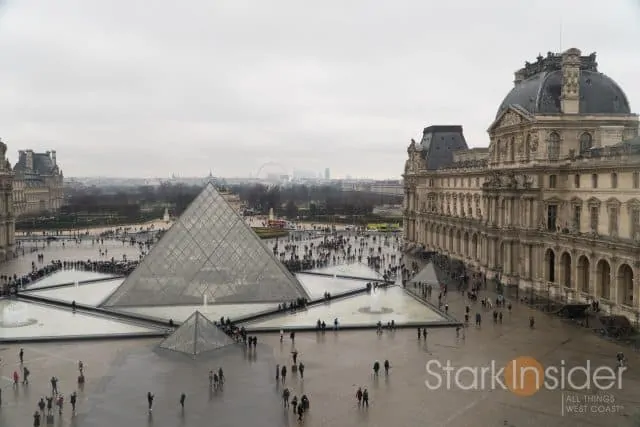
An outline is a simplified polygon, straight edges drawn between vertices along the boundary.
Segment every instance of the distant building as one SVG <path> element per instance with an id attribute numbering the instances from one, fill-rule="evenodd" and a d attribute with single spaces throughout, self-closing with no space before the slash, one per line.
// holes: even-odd
<path id="1" fill-rule="evenodd" d="M 57 212 L 63 205 L 63 175 L 57 164 L 56 151 L 48 151 L 44 153 L 37 153 L 30 149 L 19 151 L 19 158 L 14 168 L 15 177 L 13 181 L 13 202 L 15 215 L 35 215 L 50 212 Z"/>
<path id="2" fill-rule="evenodd" d="M 404 196 L 404 185 L 402 180 L 385 180 L 383 181 L 376 181 L 371 184 L 370 191 L 374 193 L 379 194 L 395 196 Z"/>
<path id="3" fill-rule="evenodd" d="M 326 180 L 330 180 L 331 178 L 330 168 L 325 168 L 324 175 L 324 179 Z"/>
<path id="4" fill-rule="evenodd" d="M 12 190 L 12 184 L 14 177 L 10 163 L 5 158 L 7 147 L 1 140 L 0 142 L 0 261 L 4 261 L 13 258 L 14 254 L 15 230 L 15 221 Z"/>

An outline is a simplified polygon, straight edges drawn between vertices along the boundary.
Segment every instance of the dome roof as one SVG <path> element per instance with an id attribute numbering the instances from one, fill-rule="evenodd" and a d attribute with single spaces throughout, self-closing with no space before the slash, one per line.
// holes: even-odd
<path id="1" fill-rule="evenodd" d="M 538 63 L 528 64 L 518 72 L 524 77 L 506 96 L 498 109 L 497 116 L 510 105 L 518 105 L 533 114 L 556 114 L 561 113 L 561 95 L 562 73 L 558 59 L 559 55 L 548 54 L 547 58 L 538 57 Z M 609 77 L 597 71 L 597 65 L 595 61 L 595 53 L 588 57 L 582 57 L 584 65 L 580 72 L 580 103 L 579 110 L 580 114 L 631 114 L 631 110 L 626 96 L 620 87 Z"/>

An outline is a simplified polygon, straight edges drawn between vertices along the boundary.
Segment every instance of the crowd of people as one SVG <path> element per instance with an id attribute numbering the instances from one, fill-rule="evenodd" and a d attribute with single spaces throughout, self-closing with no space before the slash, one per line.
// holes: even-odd
<path id="1" fill-rule="evenodd" d="M 64 270 L 79 270 L 95 272 L 120 276 L 125 276 L 129 274 L 138 266 L 138 260 L 117 260 L 112 257 L 110 260 L 84 260 L 70 261 L 54 260 L 46 264 L 42 265 L 32 262 L 30 272 L 21 276 L 15 274 L 11 276 L 7 275 L 0 276 L 1 287 L 0 288 L 0 295 L 6 295 L 13 294 L 22 290 L 30 284 L 39 280 L 51 274 Z M 43 262 L 43 258 L 40 253 L 38 256 L 38 262 Z"/>

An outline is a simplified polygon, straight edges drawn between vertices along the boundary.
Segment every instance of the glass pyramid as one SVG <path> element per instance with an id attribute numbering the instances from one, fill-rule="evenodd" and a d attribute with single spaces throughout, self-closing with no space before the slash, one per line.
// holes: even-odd
<path id="1" fill-rule="evenodd" d="M 430 262 L 411 279 L 412 283 L 420 282 L 433 285 L 439 285 L 441 281 L 438 276 L 438 274 L 432 262 Z"/>
<path id="2" fill-rule="evenodd" d="M 205 301 L 210 304 L 221 303 L 228 304 L 254 302 L 281 302 L 294 300 L 298 298 L 309 298 L 304 288 L 294 276 L 282 265 L 243 219 L 216 190 L 213 184 L 209 182 L 175 224 L 171 227 L 135 270 L 103 305 L 112 306 L 196 305 Z"/>
<path id="3" fill-rule="evenodd" d="M 217 326 L 198 311 L 196 311 L 176 330 L 159 344 L 160 348 L 188 354 L 194 356 L 206 352 L 211 351 L 236 343 Z"/>

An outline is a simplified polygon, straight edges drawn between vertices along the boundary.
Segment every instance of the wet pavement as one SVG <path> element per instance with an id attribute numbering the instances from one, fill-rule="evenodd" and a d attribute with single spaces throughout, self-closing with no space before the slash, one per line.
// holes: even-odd
<path id="1" fill-rule="evenodd" d="M 48 379 L 54 374 L 60 378 L 61 391 L 67 396 L 76 386 L 77 360 L 83 360 L 86 367 L 87 384 L 80 396 L 77 416 L 72 418 L 67 404 L 61 421 L 56 417 L 55 426 L 202 426 L 208 421 L 218 426 L 233 425 L 287 426 L 296 424 L 292 415 L 283 413 L 280 401 L 281 388 L 275 384 L 275 364 L 291 364 L 291 350 L 295 348 L 306 367 L 304 381 L 290 372 L 286 383 L 293 395 L 308 394 L 312 408 L 303 424 L 307 426 L 424 426 L 427 419 L 430 425 L 458 427 L 482 425 L 495 426 L 628 426 L 640 400 L 640 373 L 632 368 L 640 365 L 638 354 L 628 354 L 631 369 L 623 376 L 623 390 L 607 392 L 622 408 L 623 415 L 561 415 L 562 399 L 569 393 L 543 390 L 531 397 L 519 397 L 506 390 L 468 391 L 453 389 L 427 390 L 425 364 L 429 360 L 450 361 L 455 366 L 488 366 L 493 359 L 500 367 L 516 356 L 532 356 L 545 365 L 558 365 L 564 359 L 569 367 L 590 360 L 592 365 L 613 366 L 618 346 L 554 318 L 539 314 L 535 330 L 528 329 L 529 310 L 517 306 L 501 325 L 486 321 L 481 329 L 469 328 L 465 339 L 457 338 L 453 329 L 431 329 L 426 343 L 412 330 L 385 331 L 379 336 L 375 331 L 310 333 L 298 333 L 294 346 L 287 336 L 280 344 L 278 334 L 259 334 L 256 355 L 249 357 L 237 347 L 213 353 L 209 358 L 192 360 L 182 355 L 159 354 L 153 350 L 160 340 L 142 340 L 80 343 L 56 345 L 44 344 L 25 345 L 26 364 L 32 372 L 31 383 L 27 389 L 21 385 L 14 392 L 8 379 L 17 365 L 18 346 L 5 346 L 0 351 L 4 365 L 0 371 L 3 396 L 0 425 L 15 426 L 29 424 L 38 397 L 51 391 Z M 209 396 L 207 371 L 222 366 L 228 379 L 222 392 Z M 354 393 L 358 386 L 367 387 L 371 395 L 371 407 L 367 410 L 358 409 Z M 391 373 L 376 379 L 372 376 L 372 361 L 390 359 Z M 146 407 L 146 391 L 155 393 L 153 417 L 149 419 Z M 183 391 L 188 396 L 184 415 L 178 408 L 178 398 Z"/>
<path id="2" fill-rule="evenodd" d="M 480 302 L 472 305 L 471 318 L 479 311 L 483 317 L 482 328 L 471 327 L 457 337 L 454 329 L 431 329 L 426 340 L 418 339 L 415 330 L 384 331 L 380 336 L 374 330 L 315 333 L 298 333 L 293 346 L 287 335 L 281 344 L 278 334 L 257 334 L 259 344 L 254 356 L 248 357 L 243 350 L 234 347 L 194 360 L 182 355 L 159 354 L 154 349 L 161 339 L 24 345 L 26 364 L 32 372 L 30 386 L 11 388 L 11 374 L 17 367 L 19 345 L 0 345 L 0 386 L 3 390 L 0 411 L 0 426 L 32 425 L 32 416 L 38 397 L 50 392 L 49 378 L 53 375 L 60 377 L 60 388 L 67 398 L 62 418 L 56 417 L 53 425 L 62 427 L 141 426 L 162 427 L 216 425 L 294 426 L 298 423 L 290 412 L 283 412 L 280 398 L 282 387 L 275 382 L 275 364 L 288 364 L 287 384 L 293 395 L 308 394 L 312 407 L 303 424 L 307 426 L 421 426 L 464 427 L 481 425 L 519 427 L 632 426 L 640 398 L 640 355 L 553 316 L 548 316 L 515 302 L 512 314 L 505 312 L 503 323 L 493 324 L 490 311 L 481 309 Z M 631 368 L 623 374 L 623 389 L 601 392 L 600 404 L 588 404 L 584 414 L 567 414 L 567 406 L 594 396 L 594 391 L 542 390 L 530 397 L 521 397 L 502 389 L 463 390 L 455 387 L 427 390 L 425 364 L 432 360 L 458 367 L 489 367 L 493 361 L 499 368 L 518 356 L 532 356 L 544 366 L 584 366 L 588 360 L 592 366 L 614 367 L 617 351 L 625 351 Z M 79 394 L 78 415 L 71 417 L 68 396 L 76 387 L 78 359 L 85 363 L 87 383 Z M 223 366 L 227 380 L 223 391 L 209 395 L 207 371 Z M 467 299 L 452 289 L 447 298 L 450 313 L 462 319 Z M 306 367 L 304 380 L 291 373 L 291 351 L 295 348 Z M 371 407 L 367 410 L 358 408 L 354 395 L 358 386 L 369 388 Z M 372 374 L 372 363 L 390 359 L 391 372 L 376 379 Z M 148 416 L 146 397 L 148 390 L 155 394 L 153 417 Z M 178 399 L 183 391 L 187 396 L 184 414 L 179 408 Z M 536 329 L 529 329 L 528 317 L 536 316 Z M 69 248 L 54 253 L 70 253 L 69 259 L 78 259 Z M 437 302 L 436 290 L 431 300 Z"/>
<path id="3" fill-rule="evenodd" d="M 85 261 L 89 259 L 96 261 L 107 261 L 113 258 L 117 260 L 122 260 L 123 254 L 130 260 L 138 259 L 140 252 L 137 246 L 132 246 L 128 244 L 123 245 L 121 241 L 109 240 L 105 240 L 103 245 L 93 244 L 88 240 L 78 244 L 74 242 L 65 242 L 64 247 L 62 242 L 52 242 L 49 246 L 40 242 L 38 252 L 29 253 L 26 249 L 25 254 L 4 263 L 0 265 L 0 274 L 11 275 L 16 274 L 20 276 L 31 271 L 31 263 L 35 262 L 38 267 L 45 266 L 54 260 L 69 261 Z M 44 262 L 39 263 L 37 259 L 37 253 L 44 253 Z M 99 254 L 100 249 L 109 251 L 105 257 Z"/>

